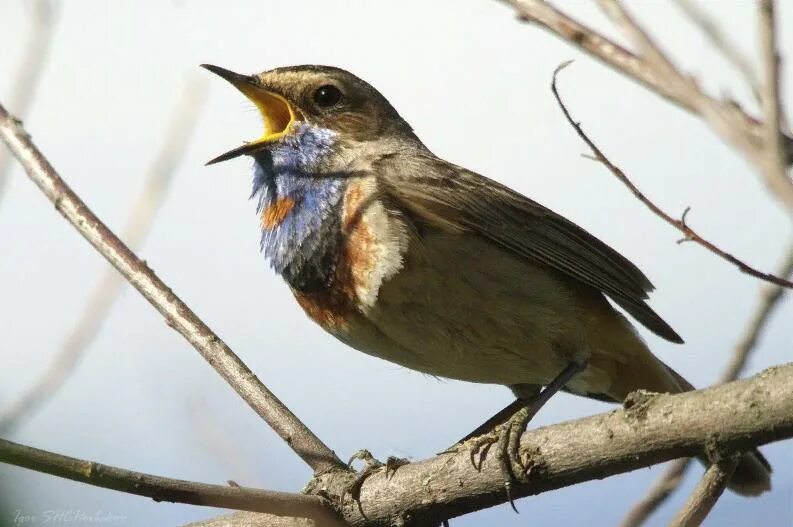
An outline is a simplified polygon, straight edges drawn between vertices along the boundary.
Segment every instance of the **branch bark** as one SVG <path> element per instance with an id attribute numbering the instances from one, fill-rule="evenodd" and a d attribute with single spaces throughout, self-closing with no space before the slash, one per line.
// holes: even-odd
<path id="1" fill-rule="evenodd" d="M 320 497 L 240 487 L 215 485 L 168 478 L 138 472 L 62 455 L 0 439 L 0 462 L 9 464 L 95 486 L 146 497 L 161 501 L 262 512 L 278 516 L 309 518 L 328 525 L 344 525 Z"/>
<path id="2" fill-rule="evenodd" d="M 127 282 L 114 269 L 108 268 L 93 290 L 71 330 L 58 348 L 41 376 L 0 414 L 0 433 L 4 433 L 17 427 L 56 393 L 70 377 L 85 352 L 90 346 L 106 321 L 113 304 Z M 133 206 L 121 236 L 133 251 L 140 246 L 151 229 L 157 212 L 167 196 L 167 190 L 188 145 L 206 99 L 207 88 L 204 82 L 189 82 L 185 86 L 179 105 L 158 152 L 152 163 L 141 193 Z"/>
<path id="3" fill-rule="evenodd" d="M 144 261 L 140 260 L 111 230 L 100 221 L 61 178 L 33 143 L 18 120 L 14 118 L 0 104 L 0 136 L 23 166 L 28 175 L 60 212 L 100 254 L 104 256 L 164 317 L 167 323 L 189 341 L 198 352 L 315 472 L 345 467 L 341 460 L 278 399 L 219 337 L 178 297 L 160 280 Z"/>
<path id="4" fill-rule="evenodd" d="M 527 479 L 512 487 L 513 496 L 520 497 L 537 494 L 589 480 L 600 479 L 683 456 L 695 456 L 713 448 L 736 452 L 764 443 L 793 437 L 793 363 L 772 368 L 752 378 L 697 391 L 674 395 L 637 392 L 629 398 L 624 409 L 529 431 L 522 436 L 520 450 L 526 464 L 532 468 Z M 480 470 L 471 465 L 469 445 L 465 444 L 456 451 L 399 467 L 393 475 L 378 471 L 364 482 L 361 492 L 361 509 L 349 500 L 343 504 L 343 516 L 351 526 L 432 525 L 450 518 L 506 502 L 500 465 L 495 456 L 487 456 Z M 336 500 L 345 481 L 331 472 L 316 478 L 308 487 L 308 492 L 320 492 Z M 196 523 L 195 527 L 269 525 L 269 518 L 250 515 L 232 515 L 219 524 L 217 519 Z"/>

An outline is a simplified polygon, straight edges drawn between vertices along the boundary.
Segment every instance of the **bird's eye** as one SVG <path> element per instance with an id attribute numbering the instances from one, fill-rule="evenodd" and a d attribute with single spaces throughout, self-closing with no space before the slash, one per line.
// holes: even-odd
<path id="1" fill-rule="evenodd" d="M 339 89 L 332 85 L 323 85 L 314 92 L 313 99 L 318 106 L 324 108 L 328 108 L 333 106 L 338 103 L 342 95 Z"/>

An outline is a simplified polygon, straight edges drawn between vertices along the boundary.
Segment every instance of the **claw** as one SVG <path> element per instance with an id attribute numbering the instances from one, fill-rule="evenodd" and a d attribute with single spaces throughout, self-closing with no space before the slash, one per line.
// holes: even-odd
<path id="1" fill-rule="evenodd" d="M 490 448 L 493 444 L 497 443 L 499 438 L 498 427 L 492 432 L 475 437 L 470 440 L 472 444 L 471 446 L 470 457 L 471 463 L 477 471 L 481 471 L 482 465 L 487 454 Z M 478 455 L 479 459 L 479 463 L 477 464 L 475 457 Z"/>
<path id="2" fill-rule="evenodd" d="M 496 455 L 503 478 L 506 496 L 513 510 L 518 513 L 512 494 L 512 487 L 519 480 L 513 467 L 518 467 L 520 475 L 524 477 L 529 472 L 519 455 L 520 437 L 527 427 L 529 420 L 529 413 L 526 408 L 515 413 L 508 421 L 496 427 L 494 431 L 469 440 L 471 445 L 470 459 L 472 464 L 477 470 L 481 470 L 485 458 L 491 446 L 496 445 Z M 475 461 L 478 455 L 479 461 Z"/>
<path id="3" fill-rule="evenodd" d="M 339 503 L 343 504 L 345 498 L 348 493 L 358 507 L 360 514 L 365 517 L 360 500 L 360 493 L 364 482 L 374 473 L 384 467 L 386 477 L 393 476 L 399 467 L 409 464 L 408 460 L 391 456 L 384 463 L 375 458 L 367 449 L 361 449 L 352 455 L 347 464 L 352 470 L 352 465 L 354 461 L 359 460 L 363 461 L 365 465 L 363 469 L 357 473 L 355 478 L 342 492 Z"/>
<path id="4" fill-rule="evenodd" d="M 386 461 L 385 466 L 385 475 L 387 479 L 394 476 L 398 468 L 405 465 L 409 464 L 409 460 L 403 458 L 399 458 L 394 456 L 389 456 Z M 391 476 L 388 475 L 390 471 Z"/>

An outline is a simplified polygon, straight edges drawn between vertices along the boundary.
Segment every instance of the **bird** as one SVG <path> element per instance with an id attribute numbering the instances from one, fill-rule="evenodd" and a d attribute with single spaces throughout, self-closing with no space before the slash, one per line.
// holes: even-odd
<path id="1" fill-rule="evenodd" d="M 473 449 L 497 442 L 505 455 L 501 466 L 507 488 L 515 477 L 513 464 L 521 468 L 517 441 L 532 417 L 558 390 L 618 404 L 636 390 L 677 393 L 695 389 L 684 378 L 654 355 L 633 325 L 613 304 L 623 309 L 635 321 L 665 340 L 680 344 L 684 340 L 646 303 L 654 285 L 634 264 L 581 227 L 507 186 L 435 156 L 385 97 L 371 85 L 343 68 L 315 65 L 286 66 L 250 75 L 207 64 L 201 66 L 232 84 L 257 107 L 264 125 L 263 135 L 212 159 L 207 165 L 247 155 L 253 159 L 252 198 L 256 203 L 261 230 L 260 249 L 274 271 L 283 278 L 306 315 L 337 339 L 356 350 L 432 376 L 507 386 L 517 399 L 469 435 Z M 735 492 L 752 497 L 770 489 L 770 466 L 758 450 L 744 453 L 729 485 Z"/>

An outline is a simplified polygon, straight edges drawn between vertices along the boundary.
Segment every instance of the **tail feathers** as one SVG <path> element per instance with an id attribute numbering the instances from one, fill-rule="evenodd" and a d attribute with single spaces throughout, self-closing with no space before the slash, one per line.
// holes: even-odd
<path id="1" fill-rule="evenodd" d="M 759 450 L 753 449 L 742 456 L 729 484 L 730 489 L 743 496 L 756 496 L 771 489 L 771 475 L 772 469 L 769 463 Z M 670 367 L 659 361 L 668 372 L 678 386 L 678 392 L 691 391 L 695 389 L 688 381 Z M 700 458 L 703 464 L 707 465 L 709 460 Z"/>

